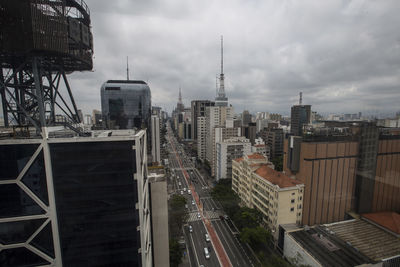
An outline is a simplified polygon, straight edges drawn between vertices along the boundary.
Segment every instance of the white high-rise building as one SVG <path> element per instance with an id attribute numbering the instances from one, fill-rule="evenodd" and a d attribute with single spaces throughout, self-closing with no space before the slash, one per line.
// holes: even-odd
<path id="1" fill-rule="evenodd" d="M 251 145 L 250 140 L 243 137 L 237 137 L 233 138 L 225 139 L 224 141 L 216 143 L 216 180 L 225 179 L 227 178 L 230 179 L 232 178 L 232 160 L 239 158 L 243 156 L 251 153 Z"/>
<path id="2" fill-rule="evenodd" d="M 215 151 L 216 137 L 215 128 L 219 127 L 220 128 L 222 127 L 231 130 L 225 130 L 221 132 L 221 136 L 224 138 L 238 136 L 240 136 L 240 130 L 233 130 L 233 128 L 226 128 L 226 120 L 231 121 L 234 116 L 234 111 L 233 107 L 220 107 L 216 106 L 214 107 L 207 107 L 206 110 L 206 158 L 211 167 L 211 175 L 214 176 L 215 174 Z M 232 131 L 234 131 L 234 134 L 231 134 Z"/>
<path id="3" fill-rule="evenodd" d="M 152 115 L 151 118 L 151 139 L 152 157 L 152 161 L 154 162 L 158 162 L 158 164 L 161 160 L 160 155 L 160 121 L 158 116 L 154 115 Z"/>
<path id="4" fill-rule="evenodd" d="M 198 146 L 197 154 L 199 159 L 203 161 L 206 159 L 206 133 L 207 135 L 206 126 L 206 117 L 197 117 L 197 148 Z"/>

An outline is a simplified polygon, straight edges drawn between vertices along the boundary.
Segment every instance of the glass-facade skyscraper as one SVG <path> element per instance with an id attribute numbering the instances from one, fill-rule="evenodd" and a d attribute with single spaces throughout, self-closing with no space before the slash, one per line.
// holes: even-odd
<path id="1" fill-rule="evenodd" d="M 122 129 L 143 128 L 147 128 L 150 126 L 151 112 L 151 94 L 150 89 L 146 82 L 137 80 L 109 80 L 103 84 L 101 88 L 101 94 L 102 116 L 104 121 L 104 125 L 109 129 Z"/>
<path id="2" fill-rule="evenodd" d="M 102 266 L 152 266 L 152 255 L 149 188 L 147 176 L 146 136 L 144 129 L 138 132 L 128 130 L 118 130 L 107 134 L 90 137 L 35 139 L 5 139 L 0 141 L 0 266 L 55 266 L 59 267 Z"/>

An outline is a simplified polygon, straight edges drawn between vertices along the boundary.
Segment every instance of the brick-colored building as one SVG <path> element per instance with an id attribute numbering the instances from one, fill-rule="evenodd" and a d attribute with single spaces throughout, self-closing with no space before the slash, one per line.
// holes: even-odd
<path id="1" fill-rule="evenodd" d="M 333 122 L 327 125 L 333 128 L 342 127 L 339 134 L 329 134 L 305 136 L 301 137 L 291 136 L 284 141 L 284 170 L 287 175 L 294 176 L 305 184 L 304 205 L 302 224 L 310 225 L 337 222 L 348 218 L 348 212 L 364 213 L 386 211 L 400 211 L 400 136 L 376 127 L 373 123 L 361 122 L 351 124 Z"/>

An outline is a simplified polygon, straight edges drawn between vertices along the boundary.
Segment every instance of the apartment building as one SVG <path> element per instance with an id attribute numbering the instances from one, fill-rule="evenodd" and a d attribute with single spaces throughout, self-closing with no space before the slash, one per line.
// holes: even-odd
<path id="1" fill-rule="evenodd" d="M 270 229 L 275 239 L 278 239 L 278 233 L 279 225 L 284 224 L 300 224 L 302 216 L 304 184 L 297 180 L 290 178 L 284 174 L 274 170 L 272 164 L 263 156 L 259 154 L 251 154 L 234 160 L 232 164 L 232 188 L 238 195 L 242 204 L 250 208 L 255 208 L 261 212 L 263 216 L 263 224 Z"/>
<path id="2" fill-rule="evenodd" d="M 198 124 L 197 122 L 199 117 L 204 117 L 205 115 L 205 111 L 207 106 L 214 106 L 215 102 L 208 100 L 194 100 L 192 101 L 191 102 L 191 123 L 192 121 L 191 135 L 193 140 L 197 140 L 198 138 L 198 132 L 197 127 L 198 129 Z"/>
<path id="3" fill-rule="evenodd" d="M 206 157 L 206 118 L 204 117 L 197 117 L 197 155 L 200 160 L 204 161 Z"/>
<path id="4" fill-rule="evenodd" d="M 234 115 L 234 111 L 233 107 L 229 107 L 217 106 L 213 107 L 211 106 L 206 108 L 206 158 L 209 163 L 211 167 L 211 175 L 214 176 L 215 175 L 216 153 L 216 142 L 221 141 L 224 139 L 231 137 L 240 136 L 240 132 L 234 130 L 232 122 L 227 125 L 226 121 L 232 121 Z M 226 130 L 214 130 L 217 128 L 223 128 Z"/>
<path id="5" fill-rule="evenodd" d="M 230 138 L 216 143 L 216 180 L 225 179 L 227 178 L 230 179 L 232 178 L 232 163 L 233 159 L 239 158 L 247 154 L 251 154 L 251 145 L 250 141 L 244 137 L 238 137 L 234 138 Z"/>

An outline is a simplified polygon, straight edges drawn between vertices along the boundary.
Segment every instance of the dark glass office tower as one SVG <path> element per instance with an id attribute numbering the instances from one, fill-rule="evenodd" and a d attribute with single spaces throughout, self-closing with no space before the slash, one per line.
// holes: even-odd
<path id="1" fill-rule="evenodd" d="M 145 130 L 135 134 L 113 136 L 114 130 L 109 137 L 58 138 L 48 139 L 0 140 L 0 266 L 39 266 L 43 265 L 64 266 L 139 266 L 151 264 L 152 258 L 149 206 L 146 168 L 147 160 L 145 152 L 146 140 Z"/>
<path id="2" fill-rule="evenodd" d="M 291 107 L 291 125 L 290 123 L 291 130 L 291 134 L 294 135 L 298 136 L 302 136 L 303 130 L 303 125 L 310 123 L 311 117 L 311 105 L 295 105 Z"/>
<path id="3" fill-rule="evenodd" d="M 105 125 L 108 129 L 118 129 L 147 128 L 150 126 L 151 112 L 151 94 L 149 86 L 144 81 L 130 80 L 109 80 L 103 84 L 101 88 L 101 96 L 102 114 Z"/>

